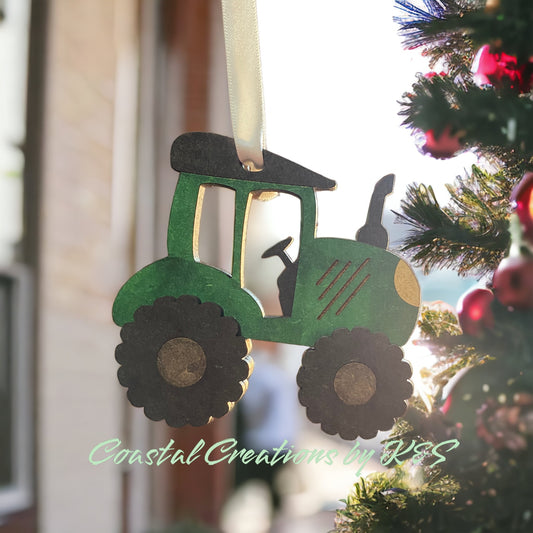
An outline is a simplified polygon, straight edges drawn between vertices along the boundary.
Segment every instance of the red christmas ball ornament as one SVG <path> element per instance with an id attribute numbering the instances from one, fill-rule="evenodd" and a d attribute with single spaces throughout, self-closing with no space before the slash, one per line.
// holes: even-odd
<path id="1" fill-rule="evenodd" d="M 429 153 L 433 157 L 439 159 L 445 159 L 453 157 L 462 147 L 459 134 L 451 134 L 451 126 L 446 126 L 439 136 L 435 135 L 434 130 L 428 130 L 425 134 L 425 143 L 422 147 L 422 152 L 425 154 Z"/>
<path id="2" fill-rule="evenodd" d="M 494 318 L 491 307 L 491 304 L 494 299 L 494 295 L 492 291 L 488 289 L 478 288 L 468 292 L 462 296 L 458 303 L 457 309 L 458 313 L 459 323 L 464 333 L 473 336 L 480 336 L 483 331 L 494 327 Z"/>
<path id="3" fill-rule="evenodd" d="M 533 309 L 533 257 L 528 257 L 519 256 L 505 258 L 500 264 L 493 276 L 493 291 L 496 297 L 501 304 L 520 310 Z"/>
<path id="4" fill-rule="evenodd" d="M 511 196 L 514 207 L 522 226 L 524 236 L 529 242 L 533 244 L 533 172 L 527 172 L 522 179 L 514 189 Z"/>
<path id="5" fill-rule="evenodd" d="M 530 92 L 532 86 L 533 63 L 530 61 L 524 64 L 518 64 L 517 57 L 501 52 L 490 52 L 490 45 L 484 45 L 477 53 L 472 66 L 472 71 L 474 75 L 474 81 L 479 85 L 491 85 L 498 89 L 508 88 L 516 90 L 522 93 Z"/>

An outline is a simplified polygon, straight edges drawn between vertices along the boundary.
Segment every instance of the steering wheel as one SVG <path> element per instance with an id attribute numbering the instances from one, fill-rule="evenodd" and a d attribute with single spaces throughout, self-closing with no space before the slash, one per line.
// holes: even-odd
<path id="1" fill-rule="evenodd" d="M 264 252 L 261 257 L 266 258 L 275 256 L 279 256 L 283 261 L 283 257 L 287 255 L 284 252 L 287 247 L 292 243 L 293 239 L 291 235 L 275 244 Z"/>

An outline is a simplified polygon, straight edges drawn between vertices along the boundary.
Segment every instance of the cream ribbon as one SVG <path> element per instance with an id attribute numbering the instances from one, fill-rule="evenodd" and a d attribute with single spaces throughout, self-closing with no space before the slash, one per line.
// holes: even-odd
<path id="1" fill-rule="evenodd" d="M 230 105 L 233 133 L 238 157 L 246 170 L 257 171 L 263 169 L 263 157 L 262 150 L 265 144 L 263 94 L 256 0 L 222 0 L 224 31 Z"/>

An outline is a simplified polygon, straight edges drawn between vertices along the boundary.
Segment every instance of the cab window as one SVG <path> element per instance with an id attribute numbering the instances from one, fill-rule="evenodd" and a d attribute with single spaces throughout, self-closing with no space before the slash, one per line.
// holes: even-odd
<path id="1" fill-rule="evenodd" d="M 298 197 L 288 193 L 267 190 L 253 191 L 249 209 L 247 233 L 244 262 L 244 286 L 260 299 L 267 316 L 279 316 L 291 314 L 287 312 L 293 296 L 296 267 L 295 262 L 298 258 L 300 240 L 301 202 Z M 269 257 L 261 257 L 270 249 Z M 287 242 L 289 237 L 293 238 L 291 244 Z M 281 293 L 278 284 L 278 279 L 281 283 Z M 287 244 L 286 249 L 283 242 Z"/>
<path id="2" fill-rule="evenodd" d="M 226 187 L 215 185 L 201 185 L 198 197 L 193 243 L 195 260 L 209 265 L 231 274 L 232 267 L 234 222 L 235 212 L 235 191 Z"/>

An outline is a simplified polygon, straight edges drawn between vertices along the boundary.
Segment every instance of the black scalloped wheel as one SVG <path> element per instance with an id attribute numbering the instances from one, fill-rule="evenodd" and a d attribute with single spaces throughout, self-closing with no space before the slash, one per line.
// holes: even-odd
<path id="1" fill-rule="evenodd" d="M 407 399 L 412 395 L 413 387 L 409 379 L 412 373 L 410 365 L 403 359 L 403 352 L 398 346 L 390 344 L 385 334 L 375 334 L 364 328 L 354 328 L 353 330 L 343 329 L 336 330 L 331 336 L 319 338 L 315 345 L 304 352 L 302 363 L 297 376 L 300 403 L 306 407 L 307 416 L 312 423 L 320 423 L 323 431 L 331 435 L 338 434 L 344 439 L 353 440 L 359 437 L 366 439 L 374 437 L 378 430 L 388 430 L 393 426 L 394 420 L 405 412 Z"/>
<path id="2" fill-rule="evenodd" d="M 248 355 L 249 347 L 245 338 L 241 336 L 239 324 L 234 318 L 223 316 L 222 309 L 214 303 L 202 303 L 195 296 L 161 297 L 150 306 L 141 306 L 135 313 L 133 322 L 125 324 L 121 331 L 122 343 L 116 347 L 116 361 L 122 365 L 118 371 L 119 382 L 128 389 L 127 396 L 132 405 L 144 408 L 145 415 L 152 420 L 165 420 L 170 427 L 181 427 L 185 425 L 201 426 L 225 415 L 242 396 L 247 388 L 247 380 L 253 369 L 252 359 Z"/>

